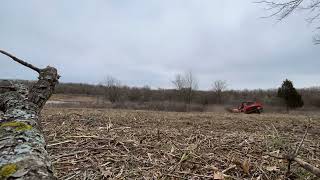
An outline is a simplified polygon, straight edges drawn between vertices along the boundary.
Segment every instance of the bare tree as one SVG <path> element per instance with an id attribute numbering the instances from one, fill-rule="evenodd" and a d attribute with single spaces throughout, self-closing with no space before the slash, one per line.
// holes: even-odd
<path id="1" fill-rule="evenodd" d="M 0 111 L 3 115 L 0 118 L 1 125 L 0 128 L 0 145 L 1 149 L 0 154 L 0 179 L 33 179 L 37 180 L 44 179 L 56 179 L 53 174 L 52 167 L 48 154 L 45 148 L 46 144 L 40 128 L 40 123 L 39 114 L 46 102 L 52 94 L 56 85 L 58 82 L 59 76 L 56 69 L 48 66 L 42 70 L 0 49 L 0 53 L 7 55 L 15 61 L 39 73 L 38 81 L 30 88 L 26 87 L 25 85 L 8 81 L 0 84 L 1 93 L 0 96 Z"/>
<path id="2" fill-rule="evenodd" d="M 106 88 L 106 92 L 105 92 L 108 99 L 113 103 L 118 102 L 120 100 L 121 96 L 121 82 L 119 80 L 112 76 L 108 75 L 102 84 Z"/>
<path id="3" fill-rule="evenodd" d="M 268 1 L 265 0 L 261 1 L 255 2 L 266 5 L 266 10 L 270 11 L 271 13 L 267 16 L 264 18 L 273 17 L 277 17 L 279 21 L 280 21 L 286 18 L 296 11 L 298 10 L 303 11 L 307 11 L 308 15 L 307 22 L 312 23 L 320 23 L 320 0 L 280 0 Z M 320 44 L 320 35 L 318 34 L 314 36 L 314 40 L 315 44 Z M 320 30 L 320 26 L 319 26 L 315 29 Z"/>
<path id="4" fill-rule="evenodd" d="M 192 99 L 194 95 L 194 89 L 195 91 L 198 87 L 198 82 L 194 75 L 193 75 L 192 71 L 188 71 L 183 74 L 178 74 L 175 76 L 175 80 L 172 81 L 172 82 L 178 91 L 180 95 L 187 104 L 191 104 Z"/>
<path id="5" fill-rule="evenodd" d="M 217 80 L 213 83 L 212 88 L 212 89 L 215 94 L 217 98 L 218 104 L 221 104 L 222 103 L 222 99 L 223 91 L 227 89 L 227 85 L 226 81 L 222 80 Z"/>
<path id="6" fill-rule="evenodd" d="M 181 74 L 177 74 L 176 73 L 175 78 L 172 82 L 176 88 L 178 90 L 182 90 L 184 87 L 184 80 Z"/>

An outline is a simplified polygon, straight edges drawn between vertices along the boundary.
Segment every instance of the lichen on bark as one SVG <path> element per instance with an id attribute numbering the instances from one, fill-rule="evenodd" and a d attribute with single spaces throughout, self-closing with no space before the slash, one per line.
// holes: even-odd
<path id="1" fill-rule="evenodd" d="M 17 170 L 17 165 L 15 164 L 7 164 L 1 167 L 0 168 L 0 180 L 5 179 L 6 179 L 16 172 Z"/>
<path id="2" fill-rule="evenodd" d="M 6 128 L 13 129 L 17 131 L 24 131 L 31 130 L 32 128 L 32 126 L 22 122 L 16 121 L 14 122 L 5 122 L 1 123 L 1 127 L 0 125 L 1 128 Z"/>
<path id="3" fill-rule="evenodd" d="M 4 83 L 7 86 L 0 86 L 0 180 L 5 179 L 28 179 L 32 180 L 43 179 L 56 179 L 53 174 L 52 167 L 48 154 L 45 148 L 46 145 L 45 140 L 40 130 L 39 122 L 40 124 L 39 114 L 47 100 L 50 98 L 58 81 L 59 76 L 56 69 L 52 67 L 47 67 L 43 69 L 39 69 L 7 53 L 0 50 L 0 52 L 7 55 L 16 61 L 28 67 L 31 67 L 39 73 L 39 80 L 29 89 L 25 85 L 8 81 Z"/>

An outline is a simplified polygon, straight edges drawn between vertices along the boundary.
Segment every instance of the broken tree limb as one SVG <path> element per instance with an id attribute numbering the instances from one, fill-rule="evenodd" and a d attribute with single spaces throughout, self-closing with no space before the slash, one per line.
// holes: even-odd
<path id="1" fill-rule="evenodd" d="M 41 69 L 40 72 L 38 80 L 31 88 L 29 91 L 29 93 L 28 100 L 33 103 L 38 105 L 40 111 L 46 102 L 50 97 L 53 94 L 55 86 L 58 82 L 59 76 L 56 69 L 52 67 L 49 66 L 44 69 Z"/>
<path id="2" fill-rule="evenodd" d="M 309 117 L 309 122 L 307 126 L 304 134 L 303 137 L 300 142 L 296 148 L 293 153 L 286 154 L 282 156 L 275 156 L 271 154 L 266 154 L 268 155 L 275 158 L 280 159 L 284 159 L 288 161 L 288 166 L 287 173 L 285 174 L 289 175 L 290 173 L 290 167 L 292 163 L 292 162 L 296 162 L 303 168 L 309 172 L 320 178 L 320 169 L 312 165 L 297 157 L 301 147 L 302 147 L 303 144 L 308 133 L 308 131 L 311 126 L 310 124 L 311 120 Z"/>
<path id="3" fill-rule="evenodd" d="M 270 154 L 266 154 L 269 155 L 271 157 L 273 157 L 279 159 L 284 159 L 288 161 L 289 162 L 293 162 L 293 161 L 298 163 L 300 167 L 304 168 L 304 169 L 318 177 L 320 177 L 320 169 L 310 164 L 299 158 L 295 157 L 291 155 L 277 156 L 272 155 Z"/>
<path id="4" fill-rule="evenodd" d="M 45 148 L 46 143 L 40 129 L 39 123 L 39 114 L 45 103 L 50 97 L 53 92 L 55 86 L 58 82 L 59 76 L 56 69 L 52 67 L 48 67 L 44 69 L 40 69 L 23 61 L 25 63 L 18 62 L 38 72 L 39 72 L 39 80 L 29 90 L 24 84 L 13 84 L 14 88 L 8 89 L 10 90 L 0 94 L 0 110 L 4 113 L 3 117 L 0 117 L 0 180 L 5 179 L 42 179 L 56 179 L 53 174 L 51 163 L 47 152 Z M 14 59 L 20 60 L 13 56 L 1 50 L 0 52 L 9 56 Z"/>
<path id="5" fill-rule="evenodd" d="M 0 49 L 0 53 L 1 53 L 8 56 L 16 62 L 17 62 L 39 73 L 40 73 L 40 69 L 34 66 L 33 65 L 26 62 L 22 60 L 7 52 Z"/>
<path id="6" fill-rule="evenodd" d="M 312 165 L 306 162 L 301 159 L 296 157 L 297 158 L 292 159 L 296 162 L 302 167 L 306 170 L 310 172 L 318 177 L 320 177 L 320 169 L 315 167 L 315 166 Z"/>

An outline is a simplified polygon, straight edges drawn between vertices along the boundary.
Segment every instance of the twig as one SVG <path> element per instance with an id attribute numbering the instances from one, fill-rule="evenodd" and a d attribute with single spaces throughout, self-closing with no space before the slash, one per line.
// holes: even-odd
<path id="1" fill-rule="evenodd" d="M 266 153 L 266 155 L 267 155 L 274 158 L 279 159 L 287 159 L 285 157 L 273 155 L 269 153 Z"/>
<path id="2" fill-rule="evenodd" d="M 75 176 L 81 173 L 81 171 L 79 171 L 75 173 L 70 176 L 68 175 L 66 175 L 70 177 L 66 177 L 65 180 L 70 180 L 74 178 Z"/>
<path id="3" fill-rule="evenodd" d="M 295 154 L 293 155 L 297 156 L 302 145 L 307 135 L 310 125 L 310 121 L 309 120 L 309 124 L 308 124 L 304 135 L 302 139 L 297 147 L 295 151 Z"/>
<path id="4" fill-rule="evenodd" d="M 272 122 L 271 124 L 274 129 L 276 133 L 277 137 L 279 137 L 279 135 L 278 131 Z"/>
<path id="5" fill-rule="evenodd" d="M 188 172 L 176 171 L 176 173 L 188 175 L 190 175 L 202 178 L 213 178 L 212 174 L 211 176 L 198 174 Z M 223 176 L 231 179 L 238 179 L 236 178 L 235 177 L 224 174 L 223 175 Z"/>
<path id="6" fill-rule="evenodd" d="M 180 160 L 182 158 L 180 157 L 179 157 L 171 153 L 167 153 L 163 151 L 160 151 L 163 153 L 173 157 Z M 191 159 L 186 159 L 185 161 L 191 162 L 191 163 L 203 165 L 203 163 L 190 160 Z"/>
<path id="7" fill-rule="evenodd" d="M 295 156 L 296 158 L 302 145 L 308 132 L 308 131 L 310 124 L 310 120 L 309 118 L 309 122 L 308 124 L 304 135 L 298 146 L 296 148 L 294 152 L 294 154 L 292 154 L 286 155 L 286 159 L 288 160 L 288 164 L 287 173 L 286 172 L 287 176 L 289 176 L 291 168 L 291 165 L 294 160 Z"/>
<path id="8" fill-rule="evenodd" d="M 67 136 L 67 138 L 90 138 L 103 140 L 107 140 L 112 141 L 116 139 L 109 138 L 105 138 L 97 136 L 87 136 L 83 135 L 85 136 Z"/>
<path id="9" fill-rule="evenodd" d="M 224 174 L 228 171 L 237 167 L 238 166 L 235 165 L 231 166 L 221 172 Z"/>
<path id="10" fill-rule="evenodd" d="M 60 142 L 46 145 L 48 146 L 46 147 L 50 147 L 63 144 L 71 142 L 75 142 L 72 140 L 66 140 L 68 141 Z"/>
<path id="11" fill-rule="evenodd" d="M 213 178 L 213 176 L 204 175 L 192 173 L 188 172 L 176 171 L 176 173 L 190 175 L 199 177 L 208 178 Z"/>
<path id="12" fill-rule="evenodd" d="M 21 64 L 39 73 L 40 73 L 41 69 L 38 68 L 34 66 L 33 65 L 26 62 L 20 59 L 9 53 L 5 51 L 0 49 L 0 53 L 1 53 L 11 58 L 16 62 Z"/>
<path id="13" fill-rule="evenodd" d="M 82 151 L 71 152 L 73 153 L 59 155 L 55 156 L 52 156 L 51 159 L 55 159 L 63 157 L 70 156 L 82 153 L 85 153 L 89 151 L 86 150 L 80 150 Z"/>

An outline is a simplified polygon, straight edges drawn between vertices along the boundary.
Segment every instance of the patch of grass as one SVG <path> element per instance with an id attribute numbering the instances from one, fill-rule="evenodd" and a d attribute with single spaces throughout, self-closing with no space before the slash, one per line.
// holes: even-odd
<path id="1" fill-rule="evenodd" d="M 311 178 L 315 176 L 311 173 L 301 168 L 298 168 L 297 172 L 295 173 L 297 177 L 297 180 L 298 180 L 313 179 Z"/>
<path id="2" fill-rule="evenodd" d="M 287 148 L 287 143 L 285 139 L 281 137 L 277 136 L 267 136 L 266 140 L 266 144 L 270 151 L 281 150 L 283 150 Z"/>

